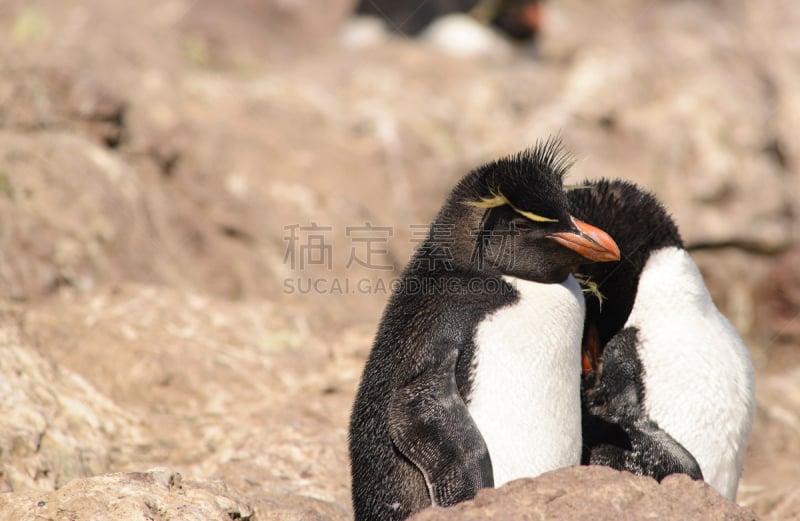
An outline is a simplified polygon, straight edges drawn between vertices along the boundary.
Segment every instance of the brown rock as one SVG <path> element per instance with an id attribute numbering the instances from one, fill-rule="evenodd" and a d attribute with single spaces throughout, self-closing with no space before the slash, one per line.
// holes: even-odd
<path id="1" fill-rule="evenodd" d="M 794 343 L 800 342 L 800 246 L 778 257 L 774 262 L 767 277 L 763 284 L 759 285 L 756 295 L 757 308 L 759 312 L 759 319 L 763 331 L 769 334 L 771 341 Z"/>
<path id="2" fill-rule="evenodd" d="M 267 55 L 295 54 L 298 49 L 309 47 L 330 36 L 347 13 L 349 6 L 349 0 L 337 0 L 321 3 L 310 0 L 293 0 L 289 1 L 271 0 L 255 2 L 251 0 L 234 0 L 223 5 L 211 0 L 196 0 L 181 19 L 180 27 L 190 38 L 190 44 L 187 50 L 188 57 L 197 65 L 203 66 L 236 65 L 251 64 Z"/>
<path id="3" fill-rule="evenodd" d="M 0 79 L 0 126 L 18 130 L 32 131 L 72 129 L 88 136 L 94 141 L 113 148 L 119 145 L 125 134 L 124 119 L 127 103 L 96 78 L 86 73 L 79 73 L 56 67 L 12 70 L 12 74 Z"/>
<path id="4" fill-rule="evenodd" d="M 73 120 L 78 129 L 93 137 L 101 143 L 111 148 L 119 146 L 125 137 L 125 113 L 127 109 L 126 102 L 95 79 L 89 76 L 78 76 L 72 80 L 69 91 L 67 104 L 68 116 Z"/>
<path id="5" fill-rule="evenodd" d="M 465 502 L 450 508 L 435 508 L 426 510 L 413 517 L 413 521 L 454 520 L 481 520 L 490 519 L 519 520 L 612 521 L 650 519 L 683 521 L 691 519 L 716 519 L 730 521 L 751 521 L 757 519 L 755 514 L 725 499 L 707 485 L 682 475 L 669 476 L 659 485 L 655 480 L 608 468 L 591 466 L 566 468 L 544 474 L 538 478 L 517 480 L 499 488 L 482 490 L 473 501 Z"/>
<path id="6" fill-rule="evenodd" d="M 186 476 L 221 479 L 253 500 L 254 509 L 263 502 L 265 510 L 288 513 L 281 519 L 299 519 L 302 512 L 316 512 L 325 519 L 350 519 L 346 423 L 363 356 L 372 333 L 353 331 L 329 342 L 311 336 L 298 311 L 265 301 L 233 302 L 151 286 L 124 286 L 85 298 L 65 298 L 26 314 L 21 338 L 39 345 L 39 352 L 61 367 L 80 371 L 93 388 L 142 421 L 139 441 L 122 436 L 112 465 L 92 473 L 135 470 L 165 465 L 179 469 Z M 64 389 L 62 400 L 70 400 L 74 392 Z M 35 400 L 23 407 L 27 410 L 38 406 Z"/>
<path id="7" fill-rule="evenodd" d="M 108 471 L 125 440 L 134 442 L 138 435 L 138 422 L 135 417 L 116 406 L 75 373 L 54 364 L 29 348 L 13 345 L 1 345 L 0 350 L 0 491 L 33 489 L 48 490 L 62 486 L 72 478 L 92 475 Z"/>
<path id="8" fill-rule="evenodd" d="M 738 498 L 741 503 L 760 513 L 767 519 L 778 521 L 800 519 L 800 486 L 795 478 L 800 444 L 800 368 L 796 365 L 790 368 L 782 367 L 780 374 L 762 374 L 756 382 L 757 410 Z M 792 345 L 789 349 L 795 350 L 797 345 Z"/>
<path id="9" fill-rule="evenodd" d="M 257 513 L 257 518 L 253 521 L 350 521 L 353 517 L 352 511 L 346 505 L 339 505 L 302 495 L 296 494 L 281 497 L 255 496 L 250 497 L 252 504 Z"/>
<path id="10" fill-rule="evenodd" d="M 29 492 L 7 495 L 0 500 L 0 515 L 3 519 L 30 520 L 59 520 L 63 519 L 86 520 L 94 519 L 180 521 L 229 521 L 234 518 L 245 521 L 255 519 L 253 510 L 241 494 L 219 481 L 203 481 L 183 480 L 180 474 L 166 469 L 156 469 L 144 472 L 107 474 L 90 478 L 73 480 L 57 491 L 49 492 Z"/>

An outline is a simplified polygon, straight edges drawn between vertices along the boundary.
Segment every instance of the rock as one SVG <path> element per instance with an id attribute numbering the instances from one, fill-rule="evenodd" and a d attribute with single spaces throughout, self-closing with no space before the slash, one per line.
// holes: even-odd
<path id="1" fill-rule="evenodd" d="M 7 108 L 0 121 L 0 126 L 11 129 L 32 131 L 73 129 L 87 136 L 94 141 L 110 148 L 118 147 L 125 136 L 125 115 L 127 103 L 94 76 L 84 72 L 80 73 L 57 67 L 40 67 L 42 68 L 15 70 L 13 74 L 0 78 L 0 106 L 7 103 Z"/>
<path id="2" fill-rule="evenodd" d="M 759 284 L 756 294 L 756 308 L 759 313 L 758 317 L 762 332 L 768 335 L 771 342 L 778 342 L 796 345 L 800 338 L 800 268 L 800 246 L 776 258 L 763 284 Z"/>
<path id="3" fill-rule="evenodd" d="M 745 470 L 738 498 L 740 502 L 757 511 L 768 520 L 800 520 L 800 487 L 795 477 L 797 456 L 800 452 L 800 369 L 795 365 L 787 370 L 785 361 L 777 374 L 763 374 L 756 381 L 757 408 Z M 793 344 L 789 348 L 795 351 L 797 346 Z"/>
<path id="4" fill-rule="evenodd" d="M 297 494 L 279 497 L 254 496 L 251 500 L 257 514 L 256 521 L 351 521 L 354 515 L 348 506 L 334 504 L 307 496 Z"/>
<path id="5" fill-rule="evenodd" d="M 247 0 L 236 0 L 224 6 L 212 0 L 197 0 L 183 12 L 178 24 L 181 30 L 190 36 L 192 58 L 200 66 L 232 64 L 238 66 L 257 63 L 265 56 L 287 55 L 294 56 L 299 49 L 313 48 L 326 38 L 334 34 L 338 25 L 348 13 L 349 0 L 336 0 L 322 4 L 307 0 L 271 0 L 255 2 Z"/>
<path id="6" fill-rule="evenodd" d="M 4 132 L 0 158 L 0 174 L 7 189 L 0 197 L 0 208 L 7 224 L 0 231 L 0 247 L 3 252 L 4 269 L 0 275 L 0 295 L 22 300 L 50 294 L 64 288 L 72 288 L 80 292 L 89 291 L 105 281 L 119 277 L 127 269 L 121 266 L 127 262 L 113 258 L 129 247 L 139 249 L 154 239 L 142 224 L 146 221 L 142 200 L 141 182 L 129 165 L 108 149 L 77 134 L 61 130 L 35 135 L 18 132 Z M 134 261 L 128 267 L 141 266 L 140 261 Z"/>
<path id="7" fill-rule="evenodd" d="M 25 521 L 48 519 L 64 519 L 87 520 L 95 519 L 173 521 L 229 521 L 233 519 L 246 521 L 255 519 L 254 511 L 243 496 L 220 481 L 205 481 L 183 480 L 179 473 L 166 469 L 155 469 L 144 472 L 120 473 L 102 475 L 90 478 L 74 479 L 58 490 L 51 492 L 26 492 L 7 495 L 0 500 L 0 517 Z"/>
<path id="8" fill-rule="evenodd" d="M 39 355 L 32 348 L 3 342 L 0 351 L 0 491 L 33 489 L 50 490 L 60 487 L 73 478 L 89 476 L 105 472 L 119 461 L 120 453 L 126 444 L 138 442 L 139 436 L 139 420 L 97 392 L 85 379 Z"/>
<path id="9" fill-rule="evenodd" d="M 620 520 L 652 519 L 681 521 L 689 519 L 723 519 L 727 521 L 752 521 L 757 519 L 755 514 L 727 500 L 704 483 L 693 481 L 686 475 L 675 475 L 665 478 L 660 485 L 655 480 L 608 468 L 591 466 L 566 468 L 546 473 L 534 479 L 515 480 L 497 489 L 483 489 L 474 500 L 446 508 L 428 509 L 412 517 L 413 521 L 502 519 L 513 520 L 615 521 Z"/>
<path id="10" fill-rule="evenodd" d="M 106 146 L 112 148 L 118 147 L 125 137 L 125 115 L 127 108 L 127 103 L 91 76 L 79 76 L 71 82 L 68 94 L 67 108 L 69 117 L 77 119 L 81 130 L 93 136 Z"/>
<path id="11" fill-rule="evenodd" d="M 286 512 L 322 512 L 326 518 L 345 520 L 352 516 L 349 505 L 346 423 L 362 359 L 371 338 L 371 331 L 343 331 L 325 341 L 311 334 L 299 310 L 265 301 L 233 302 L 152 286 L 125 285 L 87 297 L 66 297 L 27 313 L 21 325 L 8 324 L 7 330 L 19 329 L 21 339 L 39 344 L 39 352 L 65 369 L 79 370 L 95 389 L 142 420 L 140 443 L 121 443 L 115 464 L 101 472 L 125 471 L 164 465 L 179 468 L 185 476 L 221 479 L 251 499 L 260 498 Z M 72 339 L 66 345 L 58 339 Z"/>

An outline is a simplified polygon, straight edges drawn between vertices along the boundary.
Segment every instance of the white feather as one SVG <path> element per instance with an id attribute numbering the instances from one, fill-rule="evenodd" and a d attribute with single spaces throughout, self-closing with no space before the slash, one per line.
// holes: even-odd
<path id="1" fill-rule="evenodd" d="M 464 57 L 475 57 L 479 56 L 497 59 L 507 58 L 513 55 L 514 49 L 513 45 L 497 31 L 483 24 L 464 14 L 451 14 L 437 19 L 425 30 L 422 36 L 423 40 L 431 46 L 442 52 L 455 56 Z"/>
<path id="2" fill-rule="evenodd" d="M 645 406 L 650 417 L 694 455 L 700 466 L 706 482 L 729 499 L 734 500 L 741 472 L 755 404 L 753 370 L 749 352 L 735 329 L 714 305 L 697 266 L 685 250 L 678 248 L 665 248 L 652 254 L 642 273 L 634 306 L 626 326 L 639 327 L 640 343 L 638 350 L 645 373 Z"/>
<path id="3" fill-rule="evenodd" d="M 481 323 L 476 333 L 475 370 L 469 409 L 488 447 L 492 462 L 495 486 L 522 477 L 532 477 L 553 469 L 579 464 L 581 451 L 580 372 L 580 345 L 585 312 L 584 301 L 580 287 L 571 275 L 563 284 L 543 284 L 509 277 L 505 279 L 519 291 L 520 301 L 499 309 Z"/>

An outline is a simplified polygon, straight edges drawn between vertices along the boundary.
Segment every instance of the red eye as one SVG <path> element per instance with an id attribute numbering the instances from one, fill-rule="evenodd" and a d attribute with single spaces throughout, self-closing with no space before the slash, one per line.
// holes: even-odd
<path id="1" fill-rule="evenodd" d="M 515 230 L 521 232 L 525 232 L 530 231 L 531 227 L 527 222 L 521 221 L 514 221 L 513 223 Z"/>

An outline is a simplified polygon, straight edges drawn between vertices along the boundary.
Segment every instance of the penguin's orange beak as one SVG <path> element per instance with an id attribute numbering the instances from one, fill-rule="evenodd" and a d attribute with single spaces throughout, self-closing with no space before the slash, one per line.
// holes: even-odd
<path id="1" fill-rule="evenodd" d="M 561 232 L 546 236 L 565 247 L 574 251 L 586 258 L 598 262 L 607 262 L 620 260 L 620 252 L 618 247 L 614 240 L 604 231 L 596 227 L 582 221 L 573 218 L 573 222 L 579 233 L 567 232 Z"/>

